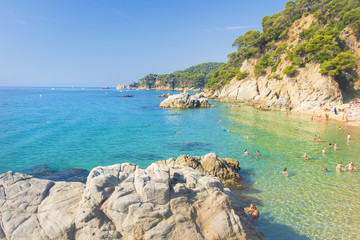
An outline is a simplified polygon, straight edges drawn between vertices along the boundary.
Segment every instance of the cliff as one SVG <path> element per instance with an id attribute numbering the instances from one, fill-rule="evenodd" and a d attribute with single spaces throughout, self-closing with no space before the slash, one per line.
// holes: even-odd
<path id="1" fill-rule="evenodd" d="M 360 2 L 337 1 L 327 0 L 320 3 L 316 1 L 296 1 L 286 3 L 286 9 L 272 16 L 264 16 L 262 23 L 264 32 L 254 31 L 249 31 L 235 40 L 233 45 L 238 47 L 237 52 L 230 54 L 228 62 L 217 71 L 209 82 L 204 96 L 222 101 L 232 101 L 245 102 L 260 108 L 269 109 L 285 110 L 291 107 L 312 108 L 317 107 L 321 104 L 335 106 L 343 103 L 344 99 L 348 100 L 359 96 L 360 80 L 360 45 L 358 28 L 360 28 Z"/>
<path id="2" fill-rule="evenodd" d="M 73 182 L 56 182 L 48 180 L 34 178 L 28 175 L 10 172 L 0 175 L 0 214 L 2 221 L 0 231 L 0 239 L 264 239 L 264 235 L 255 228 L 250 222 L 243 211 L 234 211 L 230 198 L 226 193 L 219 179 L 213 176 L 207 176 L 191 168 L 172 164 L 168 166 L 156 164 L 151 164 L 145 170 L 133 164 L 125 163 L 111 166 L 94 168 L 89 174 L 86 184 Z"/>

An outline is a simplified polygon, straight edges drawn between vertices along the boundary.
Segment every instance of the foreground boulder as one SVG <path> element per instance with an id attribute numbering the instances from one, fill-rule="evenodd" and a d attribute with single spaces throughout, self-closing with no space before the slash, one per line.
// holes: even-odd
<path id="1" fill-rule="evenodd" d="M 202 94 L 191 95 L 187 93 L 179 93 L 181 94 L 172 95 L 160 103 L 160 107 L 167 108 L 185 109 L 190 108 L 207 108 L 214 107 L 208 101 L 207 97 L 206 99 Z"/>
<path id="2" fill-rule="evenodd" d="M 0 216 L 2 220 L 0 227 L 0 239 L 263 239 L 263 235 L 256 230 L 247 220 L 235 213 L 229 196 L 225 194 L 221 182 L 215 177 L 205 175 L 191 168 L 177 165 L 166 166 L 155 163 L 144 169 L 133 164 L 125 163 L 111 166 L 94 168 L 89 174 L 86 184 L 73 182 L 55 182 L 36 178 L 18 173 L 8 172 L 0 176 Z"/>
<path id="3" fill-rule="evenodd" d="M 244 187 L 238 183 L 243 178 L 237 173 L 240 169 L 238 161 L 234 159 L 228 158 L 222 158 L 218 157 L 215 153 L 210 153 L 202 157 L 196 156 L 180 155 L 177 159 L 171 158 L 167 160 L 158 161 L 157 163 L 166 165 L 173 164 L 190 167 L 199 171 L 206 175 L 210 175 L 218 177 L 222 182 L 225 187 L 234 187 L 240 189 Z"/>

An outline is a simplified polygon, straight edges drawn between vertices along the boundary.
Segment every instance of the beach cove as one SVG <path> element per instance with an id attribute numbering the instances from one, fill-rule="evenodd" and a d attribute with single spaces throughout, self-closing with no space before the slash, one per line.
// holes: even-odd
<path id="1" fill-rule="evenodd" d="M 21 171 L 41 165 L 46 165 L 55 172 L 71 168 L 83 168 L 89 170 L 100 165 L 105 166 L 117 163 L 132 162 L 144 168 L 153 162 L 185 154 L 201 156 L 213 151 L 222 157 L 228 157 L 239 160 L 241 169 L 239 174 L 247 179 L 240 182 L 248 188 L 239 193 L 239 198 L 243 198 L 244 207 L 254 202 L 260 211 L 260 218 L 255 224 L 264 232 L 268 239 L 344 239 L 355 238 L 359 232 L 356 228 L 359 222 L 359 173 L 336 173 L 335 168 L 338 162 L 348 163 L 354 161 L 356 167 L 359 160 L 360 133 L 358 129 L 333 120 L 311 121 L 309 115 L 287 114 L 281 112 L 261 111 L 245 105 L 214 102 L 215 108 L 195 110 L 168 110 L 157 107 L 162 100 L 156 96 L 166 92 L 144 91 L 120 91 L 85 88 L 0 88 L 1 110 L 0 116 L 1 126 L 1 172 L 12 171 Z M 338 150 L 329 149 L 325 155 L 320 151 L 330 143 L 338 145 Z M 260 157 L 243 156 L 245 148 L 254 156 L 257 149 L 262 153 Z M 288 168 L 289 175 L 285 176 L 280 173 L 284 167 Z M 118 98 L 121 94 L 134 95 L 134 98 Z M 307 160 L 301 158 L 305 151 L 311 157 Z M 313 139 L 315 134 L 324 141 L 319 143 Z M 352 136 L 351 142 L 347 142 L 346 138 L 348 131 Z M 330 172 L 323 173 L 320 168 L 328 168 Z"/>

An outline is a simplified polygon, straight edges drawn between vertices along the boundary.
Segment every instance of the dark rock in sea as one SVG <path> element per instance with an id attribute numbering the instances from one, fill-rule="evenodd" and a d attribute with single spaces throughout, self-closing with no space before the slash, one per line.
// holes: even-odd
<path id="1" fill-rule="evenodd" d="M 134 97 L 134 95 L 121 95 L 117 97 L 124 97 L 125 98 L 130 97 Z"/>
<path id="2" fill-rule="evenodd" d="M 168 94 L 164 94 L 157 96 L 159 97 L 166 98 L 170 96 L 170 93 L 166 93 Z"/>
<path id="3" fill-rule="evenodd" d="M 211 149 L 212 144 L 211 143 L 195 142 L 176 142 L 174 143 L 170 143 L 167 145 L 171 148 L 174 148 L 181 151 L 182 152 L 197 150 L 210 151 Z"/>
<path id="4" fill-rule="evenodd" d="M 33 176 L 34 177 L 42 179 L 46 179 L 54 181 L 80 182 L 85 183 L 88 175 L 89 175 L 89 171 L 85 169 L 75 168 L 58 171 L 55 171 L 51 169 L 46 165 L 39 165 L 28 169 L 21 171 L 22 173 Z"/>

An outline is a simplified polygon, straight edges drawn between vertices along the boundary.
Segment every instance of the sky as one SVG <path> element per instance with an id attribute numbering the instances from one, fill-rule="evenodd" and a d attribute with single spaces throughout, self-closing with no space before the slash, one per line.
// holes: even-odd
<path id="1" fill-rule="evenodd" d="M 264 15 L 271 15 L 284 9 L 287 0 L 220 0 L 108 0 L 104 1 L 96 0 L 0 0 L 0 86 L 39 86 L 60 87 L 64 86 L 85 87 L 113 87 L 119 84 L 128 84 L 137 81 L 149 73 L 164 74 L 186 69 L 191 66 L 207 62 L 227 62 L 227 55 L 237 50 L 231 46 L 236 38 L 250 30 L 261 30 L 261 21 Z"/>

